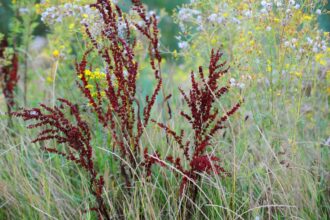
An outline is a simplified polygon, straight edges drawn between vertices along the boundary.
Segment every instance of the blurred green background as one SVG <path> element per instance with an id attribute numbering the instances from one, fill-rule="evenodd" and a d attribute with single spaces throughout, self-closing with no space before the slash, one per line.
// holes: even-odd
<path id="1" fill-rule="evenodd" d="M 174 36 L 178 35 L 179 28 L 174 22 L 171 16 L 174 9 L 185 3 L 189 3 L 191 0 L 142 0 L 143 3 L 147 4 L 150 10 L 155 10 L 160 15 L 161 11 L 167 15 L 163 16 L 159 25 L 161 30 L 162 36 L 161 41 L 163 46 L 171 50 L 177 49 L 177 42 Z M 0 16 L 1 20 L 0 25 L 0 32 L 7 34 L 10 28 L 10 20 L 14 14 L 10 8 L 11 0 L 0 0 Z M 323 14 L 319 16 L 318 20 L 321 28 L 329 33 L 330 29 L 330 13 L 326 14 Z M 46 31 L 46 27 L 44 25 L 40 24 L 36 31 L 35 35 L 44 35 Z M 330 3 L 329 0 L 323 11 L 330 11 Z M 127 8 L 129 5 L 129 0 L 123 0 L 124 4 Z"/>

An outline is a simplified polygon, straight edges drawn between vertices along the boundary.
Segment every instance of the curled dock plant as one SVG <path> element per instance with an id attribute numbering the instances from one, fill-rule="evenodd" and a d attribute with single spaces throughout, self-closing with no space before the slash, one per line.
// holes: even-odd
<path id="1" fill-rule="evenodd" d="M 182 174 L 182 179 L 180 189 L 180 195 L 186 192 L 191 202 L 188 203 L 188 210 L 193 208 L 191 203 L 195 202 L 198 192 L 198 182 L 200 178 L 199 173 L 205 172 L 211 174 L 224 175 L 228 174 L 223 167 L 219 164 L 220 158 L 216 155 L 208 150 L 212 145 L 211 141 L 216 132 L 225 128 L 225 123 L 240 107 L 242 101 L 239 101 L 220 117 L 220 110 L 216 101 L 220 99 L 223 95 L 229 91 L 230 85 L 223 86 L 219 86 L 218 80 L 229 71 L 229 67 L 226 67 L 226 62 L 219 63 L 222 55 L 219 50 L 216 51 L 212 50 L 207 76 L 205 76 L 203 68 L 199 66 L 199 77 L 201 82 L 197 81 L 194 72 L 191 73 L 191 82 L 192 86 L 188 94 L 181 89 L 179 89 L 188 107 L 189 113 L 181 110 L 180 114 L 190 125 L 194 136 L 189 138 L 194 141 L 184 141 L 184 133 L 183 129 L 179 134 L 166 125 L 153 120 L 160 128 L 164 129 L 167 134 L 172 137 L 181 149 L 185 159 L 190 166 L 184 169 L 184 164 L 181 157 L 168 156 L 164 159 Z M 161 159 L 159 153 L 149 154 L 145 149 L 146 166 L 149 170 L 148 174 L 151 175 L 151 168 L 153 164 L 158 164 L 165 166 L 164 160 Z M 189 219 L 191 212 L 186 212 L 186 218 Z"/>
<path id="2" fill-rule="evenodd" d="M 43 145 L 46 140 L 55 140 L 59 144 L 65 146 L 60 151 L 59 147 L 52 147 L 44 146 L 41 148 L 45 151 L 59 155 L 76 164 L 88 173 L 90 184 L 90 192 L 95 198 L 96 206 L 90 209 L 97 212 L 100 218 L 110 219 L 109 214 L 102 196 L 103 192 L 104 182 L 103 176 L 99 174 L 94 164 L 93 151 L 91 144 L 91 134 L 90 129 L 86 122 L 82 119 L 78 107 L 67 100 L 63 99 L 59 99 L 61 104 L 60 107 L 55 106 L 54 108 L 49 107 L 41 103 L 41 108 L 24 109 L 23 111 L 13 113 L 16 117 L 20 117 L 25 121 L 35 121 L 36 123 L 29 125 L 28 128 L 31 129 L 42 127 L 42 130 L 32 142 L 34 143 L 39 142 Z M 70 114 L 73 118 L 69 118 L 64 114 L 66 113 L 65 108 L 69 109 Z"/>

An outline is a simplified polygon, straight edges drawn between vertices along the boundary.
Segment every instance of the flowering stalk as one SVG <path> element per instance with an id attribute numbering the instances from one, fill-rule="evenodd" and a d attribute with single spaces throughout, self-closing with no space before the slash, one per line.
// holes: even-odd
<path id="1" fill-rule="evenodd" d="M 0 59 L 5 61 L 4 62 L 2 66 L 0 63 L 0 77 L 2 90 L 6 101 L 7 109 L 10 119 L 12 110 L 15 105 L 15 95 L 14 91 L 18 81 L 18 58 L 16 53 L 12 54 L 11 57 L 5 57 L 7 56 L 5 51 L 8 47 L 8 42 L 5 38 L 1 41 L 0 46 Z"/>
<path id="2" fill-rule="evenodd" d="M 44 129 L 38 134 L 37 138 L 32 141 L 33 143 L 46 141 L 47 140 L 54 140 L 59 144 L 64 144 L 64 150 L 59 150 L 58 148 L 42 147 L 46 152 L 57 154 L 85 169 L 89 176 L 90 186 L 90 190 L 96 201 L 96 207 L 90 209 L 97 212 L 99 216 L 99 219 L 105 218 L 106 219 L 110 219 L 110 217 L 103 198 L 102 195 L 104 184 L 103 176 L 98 174 L 98 172 L 95 167 L 93 159 L 93 149 L 90 142 L 91 140 L 91 135 L 90 130 L 86 122 L 81 118 L 80 113 L 77 107 L 67 100 L 63 99 L 58 99 L 61 103 L 60 107 L 51 108 L 41 103 L 41 108 L 25 109 L 21 112 L 13 112 L 14 116 L 23 118 L 24 121 L 36 121 L 36 123 L 28 126 L 29 129 L 41 127 Z M 72 116 L 74 117 L 75 123 L 73 122 L 65 116 L 64 106 L 68 107 Z"/>
<path id="3" fill-rule="evenodd" d="M 209 154 L 207 150 L 211 145 L 211 140 L 218 130 L 225 128 L 224 124 L 228 119 L 232 115 L 240 108 L 241 100 L 222 116 L 219 118 L 219 110 L 215 102 L 230 90 L 230 86 L 219 87 L 218 80 L 229 71 L 229 67 L 225 68 L 226 62 L 219 63 L 222 53 L 212 50 L 211 57 L 208 70 L 210 72 L 206 78 L 202 67 L 199 67 L 199 74 L 201 82 L 197 82 L 193 71 L 191 74 L 191 79 L 192 87 L 187 95 L 181 88 L 180 91 L 184 99 L 188 106 L 190 112 L 188 113 L 181 111 L 181 116 L 190 124 L 194 134 L 193 138 L 194 144 L 189 141 L 184 142 L 184 131 L 182 130 L 179 134 L 164 124 L 155 122 L 159 127 L 165 130 L 168 135 L 172 136 L 183 152 L 184 158 L 189 163 L 189 168 L 185 170 L 180 157 L 175 158 L 171 156 L 164 158 L 183 174 L 180 189 L 180 196 L 186 190 L 192 202 L 195 202 L 198 191 L 198 183 L 199 177 L 198 173 L 202 172 L 219 174 L 219 175 L 227 173 L 218 163 L 221 159 L 213 154 Z M 156 163 L 165 166 L 158 153 L 151 155 L 145 149 L 146 168 L 149 170 L 146 174 L 151 175 L 151 166 Z M 187 210 L 193 208 L 191 202 Z M 187 213 L 187 219 L 189 219 L 189 213 Z"/>
<path id="4" fill-rule="evenodd" d="M 78 84 L 81 91 L 88 100 L 91 107 L 104 127 L 111 131 L 114 146 L 119 147 L 121 157 L 126 159 L 132 168 L 136 169 L 143 159 L 141 155 L 140 141 L 144 128 L 148 125 L 151 111 L 155 103 L 157 96 L 161 89 L 162 83 L 160 72 L 160 68 L 161 58 L 159 50 L 157 19 L 154 14 L 150 15 L 146 14 L 146 11 L 139 0 L 132 0 L 133 10 L 137 15 L 140 21 L 129 21 L 118 6 L 107 0 L 99 0 L 90 6 L 100 12 L 101 16 L 102 28 L 100 36 L 96 40 L 90 29 L 89 25 L 85 24 L 86 33 L 92 43 L 93 47 L 84 54 L 81 62 L 76 64 L 76 71 L 80 79 Z M 148 47 L 150 62 L 156 83 L 155 89 L 151 95 L 145 97 L 145 105 L 140 104 L 136 96 L 137 78 L 139 66 L 135 53 L 136 40 L 133 35 L 134 31 L 138 32 L 145 37 L 148 43 Z M 95 83 L 96 95 L 94 95 L 89 84 L 87 75 L 89 68 L 87 58 L 92 50 L 97 51 L 102 60 L 105 64 L 106 84 L 106 88 L 102 88 L 98 82 Z M 125 179 L 128 188 L 132 186 L 134 176 L 131 170 L 127 169 L 126 165 L 121 164 L 122 175 Z"/>

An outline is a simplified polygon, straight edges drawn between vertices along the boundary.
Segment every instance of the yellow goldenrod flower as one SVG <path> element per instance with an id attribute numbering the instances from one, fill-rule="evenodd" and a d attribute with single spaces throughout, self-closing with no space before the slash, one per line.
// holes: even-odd
<path id="1" fill-rule="evenodd" d="M 53 78 L 49 76 L 46 78 L 47 83 L 48 82 L 49 83 L 53 83 Z"/>
<path id="2" fill-rule="evenodd" d="M 280 21 L 280 19 L 278 18 L 274 18 L 274 22 L 279 23 Z"/>
<path id="3" fill-rule="evenodd" d="M 173 57 L 176 58 L 177 58 L 178 54 L 176 48 L 173 52 Z"/>
<path id="4" fill-rule="evenodd" d="M 55 58 L 58 58 L 60 54 L 61 53 L 57 50 L 54 50 L 53 53 L 52 53 Z"/>
<path id="5" fill-rule="evenodd" d="M 313 16 L 310 15 L 306 15 L 306 14 L 302 17 L 303 21 L 309 21 L 313 19 Z"/>
<path id="6" fill-rule="evenodd" d="M 92 74 L 92 72 L 90 70 L 86 69 L 85 72 L 84 72 L 86 76 L 90 77 Z"/>
<path id="7" fill-rule="evenodd" d="M 323 66 L 327 65 L 326 64 L 326 60 L 324 58 L 325 54 L 319 53 L 315 55 L 315 61 Z"/>
<path id="8" fill-rule="evenodd" d="M 217 41 L 214 37 L 211 41 L 211 45 L 215 45 L 217 42 Z"/>
<path id="9" fill-rule="evenodd" d="M 303 77 L 302 76 L 302 73 L 300 72 L 293 72 L 294 73 L 291 73 L 299 78 Z"/>
<path id="10" fill-rule="evenodd" d="M 35 3 L 35 10 L 37 14 L 41 14 L 42 13 L 41 6 L 38 2 L 36 5 Z"/>

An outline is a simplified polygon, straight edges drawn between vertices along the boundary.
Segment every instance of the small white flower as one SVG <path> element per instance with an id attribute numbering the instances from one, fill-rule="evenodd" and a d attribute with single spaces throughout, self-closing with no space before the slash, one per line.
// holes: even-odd
<path id="1" fill-rule="evenodd" d="M 263 7 L 260 11 L 261 14 L 267 14 L 268 13 L 266 9 L 264 8 Z"/>
<path id="2" fill-rule="evenodd" d="M 188 42 L 184 41 L 182 41 L 178 43 L 178 47 L 181 49 L 187 49 L 189 46 Z"/>
<path id="3" fill-rule="evenodd" d="M 234 17 L 233 16 L 232 21 L 233 23 L 240 24 L 242 22 L 240 20 Z"/>
<path id="4" fill-rule="evenodd" d="M 231 86 L 235 86 L 236 84 L 236 80 L 233 78 L 230 79 L 230 84 Z"/>
<path id="5" fill-rule="evenodd" d="M 27 8 L 19 8 L 19 13 L 21 14 L 25 14 L 29 12 L 29 9 Z"/>
<path id="6" fill-rule="evenodd" d="M 217 20 L 218 15 L 214 13 L 212 14 L 208 17 L 208 19 L 209 21 L 214 22 Z"/>
<path id="7" fill-rule="evenodd" d="M 319 9 L 317 9 L 316 12 L 317 15 L 321 15 L 322 13 L 323 12 Z"/>
<path id="8" fill-rule="evenodd" d="M 145 24 L 144 23 L 143 21 L 139 21 L 137 22 L 138 26 L 142 26 L 141 27 Z"/>
<path id="9" fill-rule="evenodd" d="M 313 44 L 313 40 L 309 37 L 307 37 L 307 41 L 309 45 L 312 45 Z"/>
<path id="10" fill-rule="evenodd" d="M 64 6 L 65 9 L 71 9 L 72 8 L 72 4 L 70 3 L 66 3 Z"/>
<path id="11" fill-rule="evenodd" d="M 267 32 L 271 31 L 272 28 L 269 26 L 267 26 L 266 29 L 266 31 L 269 31 Z"/>
<path id="12" fill-rule="evenodd" d="M 324 52 L 327 51 L 327 46 L 325 45 L 324 44 L 321 48 Z"/>
<path id="13" fill-rule="evenodd" d="M 245 84 L 243 83 L 239 83 L 238 86 L 240 89 L 244 89 L 245 88 Z"/>
<path id="14" fill-rule="evenodd" d="M 244 15 L 249 18 L 253 17 L 252 16 L 252 11 L 250 10 L 246 10 L 245 12 L 244 10 Z"/>
<path id="15" fill-rule="evenodd" d="M 296 4 L 295 7 L 295 9 L 299 9 L 300 8 L 300 4 Z"/>
<path id="16" fill-rule="evenodd" d="M 292 38 L 292 41 L 291 39 L 292 44 L 294 44 L 298 41 L 297 40 L 296 38 Z"/>
<path id="17" fill-rule="evenodd" d="M 277 0 L 276 5 L 277 7 L 281 7 L 282 6 L 282 2 L 278 1 Z"/>
<path id="18" fill-rule="evenodd" d="M 58 16 L 56 19 L 56 22 L 60 23 L 61 21 L 62 23 L 62 16 Z"/>
<path id="19" fill-rule="evenodd" d="M 224 18 L 222 17 L 218 17 L 217 22 L 219 24 L 221 24 L 223 22 Z"/>
<path id="20" fill-rule="evenodd" d="M 289 3 L 290 5 L 294 5 L 295 4 L 295 0 L 290 0 Z"/>
<path id="21" fill-rule="evenodd" d="M 202 16 L 199 15 L 199 17 L 198 15 L 196 21 L 198 24 L 202 24 L 203 20 L 202 22 Z"/>
<path id="22" fill-rule="evenodd" d="M 286 47 L 290 46 L 290 42 L 289 41 L 285 41 L 284 44 L 285 48 Z"/>
<path id="23" fill-rule="evenodd" d="M 31 111 L 29 112 L 31 116 L 37 116 L 38 114 L 38 112 L 36 111 Z"/>

